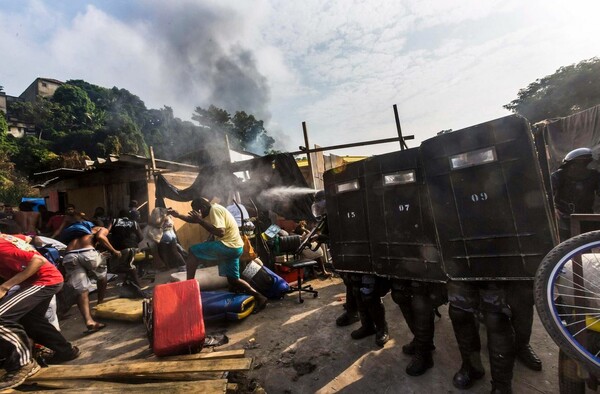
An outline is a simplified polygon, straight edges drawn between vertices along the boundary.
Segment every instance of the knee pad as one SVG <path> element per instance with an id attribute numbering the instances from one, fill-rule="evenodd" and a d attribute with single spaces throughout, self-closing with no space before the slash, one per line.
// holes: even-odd
<path id="1" fill-rule="evenodd" d="M 488 330 L 498 333 L 506 331 L 511 331 L 512 329 L 509 316 L 504 313 L 498 312 L 484 312 L 484 318 L 485 324 Z"/>
<path id="2" fill-rule="evenodd" d="M 414 312 L 421 315 L 427 314 L 431 314 L 433 310 L 432 299 L 427 295 L 419 294 L 421 295 L 413 295 L 411 304 Z"/>
<path id="3" fill-rule="evenodd" d="M 398 305 L 410 305 L 411 301 L 411 297 L 409 293 L 408 293 L 403 289 L 392 288 L 391 295 L 392 300 Z"/>
<path id="4" fill-rule="evenodd" d="M 449 315 L 452 322 L 460 325 L 461 324 L 470 322 L 473 318 L 473 313 L 462 309 L 458 308 L 451 304 L 449 307 Z"/>

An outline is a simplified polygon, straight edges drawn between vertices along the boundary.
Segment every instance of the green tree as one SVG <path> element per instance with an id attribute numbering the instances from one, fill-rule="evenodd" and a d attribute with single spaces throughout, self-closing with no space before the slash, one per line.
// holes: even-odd
<path id="1" fill-rule="evenodd" d="M 55 153 L 48 149 L 50 143 L 31 136 L 25 136 L 16 140 L 17 151 L 11 154 L 10 158 L 15 165 L 24 175 L 31 176 L 36 172 L 40 172 L 48 169 L 51 165 L 50 164 L 58 157 Z"/>
<path id="2" fill-rule="evenodd" d="M 554 74 L 538 79 L 519 91 L 517 98 L 503 107 L 509 110 L 523 116 L 533 123 L 546 119 L 557 117 L 564 117 L 591 107 L 600 103 L 600 58 L 592 58 L 579 63 L 559 68 Z"/>
<path id="3" fill-rule="evenodd" d="M 242 111 L 237 111 L 232 120 L 234 125 L 233 132 L 240 142 L 240 147 L 245 150 L 254 153 L 262 155 L 270 151 L 275 141 L 272 137 L 269 136 L 264 126 L 264 122 L 261 120 L 257 120 L 253 115 L 249 115 Z"/>
<path id="4" fill-rule="evenodd" d="M 217 135 L 227 134 L 230 144 L 233 148 L 240 149 L 259 154 L 263 154 L 272 149 L 275 140 L 269 136 L 262 120 L 257 120 L 254 116 L 243 111 L 238 111 L 232 118 L 228 112 L 212 105 L 207 109 L 197 107 L 191 118 L 199 123 L 201 126 L 209 129 Z"/>
<path id="5" fill-rule="evenodd" d="M 232 127 L 231 117 L 229 113 L 222 109 L 218 108 L 211 104 L 208 109 L 204 109 L 200 107 L 196 107 L 195 111 L 192 115 L 192 119 L 198 122 L 200 126 L 228 133 Z"/>
<path id="6" fill-rule="evenodd" d="M 80 130 L 84 128 L 89 129 L 94 129 L 98 124 L 95 120 L 95 106 L 84 90 L 76 86 L 67 84 L 62 84 L 55 92 L 52 98 L 52 102 L 59 104 L 65 110 L 67 115 L 66 122 L 62 127 L 65 131 L 71 131 Z"/>
<path id="7" fill-rule="evenodd" d="M 25 177 L 21 176 L 15 169 L 15 164 L 11 162 L 8 153 L 0 149 L 0 201 L 17 206 L 23 196 L 36 196 L 40 193 L 30 185 Z"/>
<path id="8" fill-rule="evenodd" d="M 8 132 L 8 124 L 6 118 L 6 114 L 5 116 L 4 112 L 0 111 L 0 134 L 4 134 Z"/>

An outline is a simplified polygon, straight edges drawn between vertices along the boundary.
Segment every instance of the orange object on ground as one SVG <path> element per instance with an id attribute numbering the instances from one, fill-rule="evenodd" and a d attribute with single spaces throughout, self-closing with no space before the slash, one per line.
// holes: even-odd
<path id="1" fill-rule="evenodd" d="M 153 351 L 158 356 L 165 356 L 195 353 L 201 350 L 205 339 L 205 330 L 199 285 L 195 279 L 155 286 L 153 298 Z"/>

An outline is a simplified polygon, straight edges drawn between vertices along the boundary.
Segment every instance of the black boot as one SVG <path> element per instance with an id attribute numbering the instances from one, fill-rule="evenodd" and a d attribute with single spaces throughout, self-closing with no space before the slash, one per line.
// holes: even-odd
<path id="1" fill-rule="evenodd" d="M 490 365 L 490 369 L 492 380 L 493 393 L 512 393 L 511 386 L 515 356 L 515 350 L 514 333 L 509 316 L 500 312 L 486 312 L 485 319 L 488 337 L 488 345 Z"/>
<path id="2" fill-rule="evenodd" d="M 413 340 L 410 342 L 402 346 L 402 352 L 407 355 L 415 355 L 416 350 L 416 341 L 413 337 Z M 436 349 L 435 345 L 432 345 L 431 348 L 432 351 Z"/>
<path id="3" fill-rule="evenodd" d="M 511 310 L 511 322 L 515 335 L 515 342 L 516 358 L 528 368 L 535 371 L 542 371 L 542 365 L 541 361 L 529 344 L 531 339 L 534 310 L 534 306 L 533 287 L 531 282 L 525 281 L 516 281 L 510 284 L 510 290 L 506 295 L 506 300 Z"/>
<path id="4" fill-rule="evenodd" d="M 383 347 L 390 339 L 388 331 L 388 327 L 385 316 L 385 308 L 381 299 L 382 298 L 378 298 L 369 304 L 369 314 L 373 322 L 376 329 L 376 335 L 375 342 L 377 346 Z"/>
<path id="5" fill-rule="evenodd" d="M 365 338 L 366 337 L 372 335 L 373 335 L 377 332 L 373 326 L 368 326 L 362 325 L 362 326 L 355 330 L 351 332 L 351 337 L 356 340 Z"/>
<path id="6" fill-rule="evenodd" d="M 529 344 L 527 344 L 518 348 L 516 354 L 516 358 L 528 368 L 535 371 L 542 371 L 542 362 Z"/>
<path id="7" fill-rule="evenodd" d="M 473 385 L 475 381 L 481 379 L 485 374 L 479 357 L 479 353 L 471 355 L 471 361 L 463 361 L 460 370 L 454 375 L 453 380 L 453 385 L 457 388 L 463 390 L 469 389 Z M 477 366 L 472 365 L 476 364 Z"/>
<path id="8" fill-rule="evenodd" d="M 402 352 L 407 355 L 415 355 L 416 351 L 416 342 L 414 338 L 409 343 L 402 346 Z"/>
<path id="9" fill-rule="evenodd" d="M 419 376 L 425 373 L 426 371 L 434 366 L 434 364 L 431 352 L 417 352 L 414 356 L 409 364 L 406 369 L 406 373 L 411 376 Z"/>
<path id="10" fill-rule="evenodd" d="M 460 370 L 453 376 L 453 385 L 459 389 L 467 389 L 471 387 L 475 381 L 482 378 L 485 374 L 480 357 L 480 339 L 475 314 L 458 308 L 451 304 L 449 308 L 449 312 L 462 360 L 462 364 Z"/>
<path id="11" fill-rule="evenodd" d="M 493 381 L 491 382 L 492 386 L 491 394 L 512 394 L 512 390 L 510 384 L 508 385 L 501 383 L 496 383 Z"/>
<path id="12" fill-rule="evenodd" d="M 359 317 L 358 312 L 355 311 L 353 312 L 346 311 L 336 319 L 336 325 L 340 327 L 347 326 L 355 323 L 361 320 Z"/>
<path id="13" fill-rule="evenodd" d="M 376 334 L 375 342 L 378 346 L 382 347 L 388 342 L 390 338 L 389 336 L 387 323 L 384 323 L 383 327 L 377 329 Z"/>
<path id="14" fill-rule="evenodd" d="M 356 340 L 365 338 L 365 337 L 376 334 L 375 326 L 373 322 L 370 318 L 367 313 L 360 312 L 359 314 L 361 323 L 361 327 L 351 332 L 351 337 Z"/>

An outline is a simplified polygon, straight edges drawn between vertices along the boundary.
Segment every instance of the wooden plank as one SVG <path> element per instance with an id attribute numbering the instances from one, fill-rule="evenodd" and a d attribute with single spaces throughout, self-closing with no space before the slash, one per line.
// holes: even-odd
<path id="1" fill-rule="evenodd" d="M 146 380 L 157 380 L 180 381 L 209 380 L 219 379 L 223 378 L 224 371 L 220 372 L 199 372 L 177 373 L 172 373 L 158 374 L 150 376 L 141 375 L 129 376 L 126 378 L 129 380 L 133 379 Z"/>
<path id="2" fill-rule="evenodd" d="M 200 353 L 184 355 L 173 356 L 165 357 L 157 357 L 150 360 L 155 361 L 153 360 L 161 361 L 181 361 L 185 360 L 208 359 L 233 358 L 241 358 L 245 357 L 245 349 L 240 349 L 238 350 L 220 351 L 204 353 Z"/>
<path id="3" fill-rule="evenodd" d="M 239 389 L 239 387 L 237 383 L 227 383 L 226 388 L 227 393 L 232 393 L 230 394 L 237 393 Z"/>
<path id="4" fill-rule="evenodd" d="M 138 375 L 151 376 L 169 373 L 205 372 L 226 371 L 236 371 L 249 370 L 252 360 L 251 358 L 235 358 L 231 359 L 198 360 L 178 361 L 170 361 L 119 363 L 104 363 L 70 366 L 53 366 L 43 369 L 28 380 L 33 381 L 55 379 L 97 379 L 109 377 L 127 377 L 133 375 Z"/>
<path id="5" fill-rule="evenodd" d="M 80 380 L 76 381 L 80 384 L 82 383 L 86 385 L 63 389 L 54 390 L 51 392 L 60 393 L 130 393 L 134 392 L 155 393 L 182 393 L 198 392 L 210 394 L 222 394 L 226 393 L 227 387 L 227 379 L 221 379 L 219 380 L 210 380 L 187 382 L 171 382 L 159 383 L 137 384 L 129 384 Z M 29 393 L 49 393 L 46 389 L 45 391 L 29 391 Z M 66 381 L 62 381 L 61 385 L 66 386 Z M 58 388 L 54 387 L 43 386 L 50 388 Z M 38 384 L 41 388 L 42 384 Z"/>

